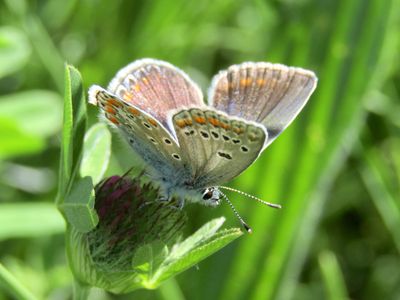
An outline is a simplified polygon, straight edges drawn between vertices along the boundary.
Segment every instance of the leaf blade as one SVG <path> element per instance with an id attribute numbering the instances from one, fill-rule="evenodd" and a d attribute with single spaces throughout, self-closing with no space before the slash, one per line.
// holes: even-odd
<path id="1" fill-rule="evenodd" d="M 82 159 L 80 167 L 80 173 L 81 177 L 91 176 L 94 184 L 97 184 L 102 178 L 104 174 L 107 169 L 111 153 L 111 135 L 107 127 L 104 123 L 97 123 L 90 128 L 87 132 L 84 139 L 83 152 Z"/>

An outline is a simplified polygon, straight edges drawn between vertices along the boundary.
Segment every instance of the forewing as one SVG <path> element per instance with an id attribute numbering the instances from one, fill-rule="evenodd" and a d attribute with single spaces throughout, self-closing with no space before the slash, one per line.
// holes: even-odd
<path id="1" fill-rule="evenodd" d="M 183 159 L 190 168 L 192 183 L 195 187 L 205 187 L 224 183 L 237 176 L 256 160 L 264 144 L 266 137 L 266 132 L 263 127 L 247 121 L 226 115 L 222 112 L 207 108 L 191 108 L 193 109 L 183 110 L 175 114 L 172 118 L 172 123 L 180 146 Z"/>
<path id="2" fill-rule="evenodd" d="M 150 115 L 132 104 L 124 102 L 115 95 L 98 86 L 92 86 L 89 91 L 89 102 L 98 106 L 103 112 L 105 117 L 112 125 L 120 130 L 131 146 L 146 163 L 162 176 L 171 176 L 182 168 L 180 149 L 175 139 L 164 127 L 164 126 Z"/>
<path id="3" fill-rule="evenodd" d="M 119 71 L 108 87 L 108 91 L 116 95 L 125 101 L 137 107 L 150 114 L 156 119 L 166 126 L 167 122 L 167 115 L 170 110 L 181 109 L 186 107 L 199 106 L 203 105 L 203 97 L 200 89 L 184 72 L 169 63 L 157 60 L 149 59 L 141 59 L 130 64 Z"/>
<path id="4" fill-rule="evenodd" d="M 217 109 L 225 112 L 229 115 L 237 116 L 241 118 L 263 124 L 268 132 L 268 139 L 264 147 L 268 146 L 294 119 L 306 103 L 316 86 L 317 78 L 313 72 L 299 68 L 289 67 L 279 64 L 264 63 L 264 62 L 253 63 L 249 62 L 238 65 L 234 65 L 216 75 L 213 80 L 209 93 L 209 104 Z"/>

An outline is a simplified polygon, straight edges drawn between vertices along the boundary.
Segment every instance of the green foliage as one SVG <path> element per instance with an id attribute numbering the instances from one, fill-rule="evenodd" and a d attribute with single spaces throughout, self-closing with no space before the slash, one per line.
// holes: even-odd
<path id="1" fill-rule="evenodd" d="M 343 275 L 340 269 L 337 259 L 334 254 L 328 251 L 325 251 L 320 254 L 318 258 L 325 285 L 326 290 L 327 298 L 332 300 L 337 299 L 348 299 L 348 296 L 346 294 L 346 288 L 344 282 Z"/>
<path id="2" fill-rule="evenodd" d="M 22 299 L 31 300 L 37 299 L 34 295 L 23 286 L 20 283 L 1 263 L 0 265 L 0 286 L 1 286 L 12 296 L 18 299 Z"/>
<path id="3" fill-rule="evenodd" d="M 9 238 L 23 237 L 27 238 L 38 237 L 45 235 L 61 233 L 65 231 L 65 224 L 53 204 L 52 203 L 41 203 L 4 203 L 0 205 L 0 240 L 5 240 Z M 23 220 L 23 222 L 16 222 L 16 220 Z M 41 223 L 37 221 L 41 219 Z"/>
<path id="4" fill-rule="evenodd" d="M 14 27 L 2 26 L 4 27 L 0 27 L 0 63 L 2 67 L 0 70 L 0 78 L 3 77 L 20 69 L 27 63 L 30 53 L 31 49 L 29 44 L 24 33 L 20 30 Z"/>
<path id="5" fill-rule="evenodd" d="M 90 176 L 93 180 L 93 184 L 98 184 L 103 177 L 107 169 L 111 152 L 111 135 L 104 123 L 99 123 L 92 126 L 85 135 L 83 149 L 83 155 L 80 167 L 80 177 Z"/>
<path id="6" fill-rule="evenodd" d="M 154 287 L 163 281 L 199 263 L 205 258 L 221 249 L 243 234 L 238 228 L 234 228 L 220 231 L 216 231 L 224 224 L 224 218 L 218 218 L 220 219 L 215 219 L 206 224 L 192 235 L 182 242 L 175 245 L 170 252 L 166 254 L 162 262 L 156 270 L 153 270 L 151 276 L 147 278 L 147 286 Z"/>
<path id="7" fill-rule="evenodd" d="M 59 131 L 61 127 L 61 119 L 62 109 L 60 96 L 54 92 L 37 90 L 30 90 L 32 91 L 21 92 L 0 97 L 0 119 L 2 135 L 0 142 L 0 158 L 7 158 L 19 155 L 30 154 L 35 154 L 44 150 L 47 138 L 53 135 Z"/>
<path id="8" fill-rule="evenodd" d="M 76 229 L 81 232 L 88 232 L 93 229 L 97 225 L 98 221 L 98 216 L 94 209 L 95 197 L 95 193 L 92 178 L 87 176 L 74 182 L 71 189 L 70 193 L 66 197 L 61 207 L 61 208 L 65 215 L 68 222 Z"/>
<path id="9" fill-rule="evenodd" d="M 74 180 L 80 167 L 80 162 L 83 144 L 83 138 L 86 128 L 86 105 L 81 76 L 79 72 L 73 67 L 67 65 L 65 69 L 65 85 L 64 108 L 64 113 L 61 152 L 59 178 L 59 192 L 58 203 L 63 200 L 59 198 L 68 193 L 68 189 Z"/>
<path id="10" fill-rule="evenodd" d="M 154 243 L 145 244 L 135 250 L 132 248 L 133 256 L 131 270 L 117 270 L 111 271 L 101 267 L 92 260 L 92 256 L 89 252 L 88 240 L 84 235 L 73 229 L 69 231 L 67 239 L 70 251 L 69 256 L 72 261 L 72 265 L 73 271 L 77 279 L 84 283 L 88 283 L 93 285 L 115 293 L 126 293 L 140 288 L 153 289 L 157 288 L 162 282 L 199 263 L 206 257 L 216 252 L 243 234 L 239 229 L 221 230 L 218 231 L 224 222 L 224 218 L 219 218 L 211 221 L 204 225 L 191 236 L 181 242 L 176 243 L 170 249 L 167 245 L 160 243 Z"/>
<path id="11" fill-rule="evenodd" d="M 138 58 L 149 57 L 164 59 L 187 71 L 206 90 L 211 76 L 221 69 L 243 61 L 271 61 L 313 69 L 319 77 L 318 88 L 299 117 L 265 152 L 254 165 L 232 183 L 234 187 L 283 206 L 280 211 L 263 208 L 249 200 L 236 201 L 237 195 L 229 195 L 244 219 L 253 229 L 253 235 L 245 235 L 235 243 L 201 262 L 198 269 L 193 268 L 160 286 L 158 291 L 136 291 L 126 296 L 94 295 L 93 299 L 143 299 L 322 299 L 336 296 L 357 299 L 398 298 L 400 294 L 400 219 L 399 96 L 400 0 L 371 0 L 237 1 L 233 0 L 175 1 L 109 1 L 100 5 L 91 1 L 7 1 L 0 3 L 0 261 L 19 284 L 13 289 L 0 287 L 0 299 L 25 288 L 41 298 L 49 298 L 56 294 L 65 299 L 70 297 L 72 281 L 64 259 L 63 222 L 56 210 L 51 207 L 51 200 L 57 196 L 59 206 L 78 198 L 84 201 L 83 206 L 71 206 L 89 217 L 74 222 L 75 226 L 87 230 L 96 223 L 92 214 L 91 185 L 84 189 L 87 197 L 73 197 L 79 178 L 90 175 L 95 183 L 105 176 L 125 173 L 138 159 L 114 136 L 112 154 L 108 154 L 109 134 L 101 124 L 86 130 L 87 113 L 91 125 L 96 123 L 97 110 L 89 107 L 86 112 L 85 97 L 88 85 L 95 83 L 105 86 L 119 68 Z M 185 207 L 189 215 L 188 230 L 194 231 L 202 224 L 222 215 L 227 216 L 228 228 L 237 221 L 227 207 L 212 209 L 192 205 Z M 235 237 L 236 232 L 228 230 L 218 240 L 218 232 L 207 242 L 222 245 L 223 240 Z M 79 73 L 68 64 L 64 75 L 63 66 L 64 61 L 75 65 L 82 73 L 86 86 L 82 85 Z M 60 121 L 64 86 L 66 95 L 64 123 Z M 170 265 L 171 270 L 188 268 L 190 263 Z M 57 167 L 59 149 L 63 149 L 61 166 Z M 59 169 L 59 188 L 54 180 Z M 27 169 L 43 176 L 31 176 Z M 149 286 L 153 286 L 153 278 L 148 278 Z"/>

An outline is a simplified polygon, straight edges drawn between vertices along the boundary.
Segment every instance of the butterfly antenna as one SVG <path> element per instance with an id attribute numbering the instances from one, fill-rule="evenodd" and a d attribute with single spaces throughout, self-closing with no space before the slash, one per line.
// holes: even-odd
<path id="1" fill-rule="evenodd" d="M 220 189 L 223 189 L 235 192 L 248 197 L 261 203 L 270 207 L 280 209 L 281 207 L 281 205 L 268 202 L 267 202 L 252 195 L 246 193 L 242 191 L 234 189 L 229 187 L 223 186 L 219 186 Z"/>
<path id="2" fill-rule="evenodd" d="M 220 191 L 220 193 L 225 200 L 229 205 L 233 211 L 237 218 L 238 218 L 242 225 L 249 234 L 253 233 L 252 232 L 252 230 L 250 226 L 246 224 L 237 211 L 231 202 L 225 194 Z"/>

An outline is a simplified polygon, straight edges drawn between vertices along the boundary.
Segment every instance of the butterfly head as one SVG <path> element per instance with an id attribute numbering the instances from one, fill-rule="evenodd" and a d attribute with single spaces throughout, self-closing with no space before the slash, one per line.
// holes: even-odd
<path id="1" fill-rule="evenodd" d="M 203 190 L 202 193 L 201 197 L 202 201 L 201 203 L 208 206 L 216 206 L 220 204 L 221 193 L 217 187 L 208 187 Z"/>

